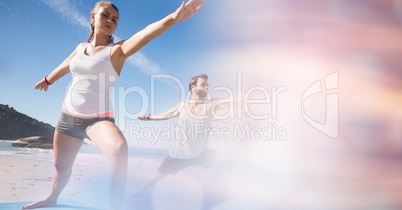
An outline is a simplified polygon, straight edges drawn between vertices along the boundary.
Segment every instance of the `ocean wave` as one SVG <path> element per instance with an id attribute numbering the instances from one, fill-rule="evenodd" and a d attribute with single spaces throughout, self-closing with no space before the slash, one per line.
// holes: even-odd
<path id="1" fill-rule="evenodd" d="M 0 140 L 0 156 L 9 156 L 25 158 L 37 160 L 41 160 L 52 161 L 54 160 L 53 154 L 53 150 L 49 149 L 30 148 L 12 147 L 12 141 L 4 140 Z M 129 166 L 131 167 L 140 166 L 138 165 L 144 166 L 155 167 L 161 163 L 164 157 L 168 154 L 168 150 L 160 149 L 138 148 L 129 148 Z M 83 144 L 76 158 L 75 164 L 94 165 L 107 165 L 107 161 L 105 157 L 97 148 L 92 145 L 87 144 Z"/>

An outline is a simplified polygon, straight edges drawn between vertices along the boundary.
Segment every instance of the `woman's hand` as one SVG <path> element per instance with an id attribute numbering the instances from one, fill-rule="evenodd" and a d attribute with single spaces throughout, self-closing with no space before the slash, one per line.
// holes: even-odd
<path id="1" fill-rule="evenodd" d="M 42 80 L 40 81 L 35 85 L 35 89 L 38 90 L 42 90 L 47 91 L 48 89 L 48 85 L 44 82 L 46 81 Z"/>
<path id="2" fill-rule="evenodd" d="M 181 22 L 186 20 L 190 18 L 203 7 L 204 0 L 190 0 L 190 1 L 186 3 L 183 1 L 181 6 L 173 13 L 173 17 L 176 22 Z"/>

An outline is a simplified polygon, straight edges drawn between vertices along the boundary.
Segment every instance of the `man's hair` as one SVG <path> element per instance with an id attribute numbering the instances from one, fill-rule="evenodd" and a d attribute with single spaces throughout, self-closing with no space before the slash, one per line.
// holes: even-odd
<path id="1" fill-rule="evenodd" d="M 189 85 L 189 91 L 191 91 L 192 86 L 195 86 L 196 85 L 199 78 L 208 79 L 208 76 L 205 74 L 201 74 L 197 76 L 195 76 L 190 80 Z"/>

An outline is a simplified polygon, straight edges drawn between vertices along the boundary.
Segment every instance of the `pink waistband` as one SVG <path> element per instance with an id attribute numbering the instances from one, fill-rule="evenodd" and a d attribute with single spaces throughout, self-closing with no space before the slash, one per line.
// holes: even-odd
<path id="1" fill-rule="evenodd" d="M 100 114 L 88 115 L 80 115 L 74 114 L 70 112 L 63 106 L 62 109 L 62 111 L 69 115 L 74 116 L 72 117 L 83 118 L 114 118 L 114 113 L 113 111 L 105 113 Z"/>

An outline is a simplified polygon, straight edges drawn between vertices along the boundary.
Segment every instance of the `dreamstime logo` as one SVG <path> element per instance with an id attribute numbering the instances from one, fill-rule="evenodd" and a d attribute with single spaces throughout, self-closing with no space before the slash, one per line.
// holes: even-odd
<path id="1" fill-rule="evenodd" d="M 321 84 L 321 80 L 318 80 L 310 86 L 305 90 L 302 96 L 302 101 L 301 105 L 303 118 L 313 127 L 317 130 L 333 138 L 337 138 L 338 136 L 339 109 L 339 93 L 331 93 L 326 95 L 326 106 L 325 119 L 325 123 L 322 124 L 308 116 L 306 113 L 304 104 L 308 98 L 320 93 L 323 93 L 322 85 Z M 324 82 L 325 90 L 328 91 L 338 89 L 339 85 L 339 77 L 338 72 L 334 72 L 324 78 Z"/>

